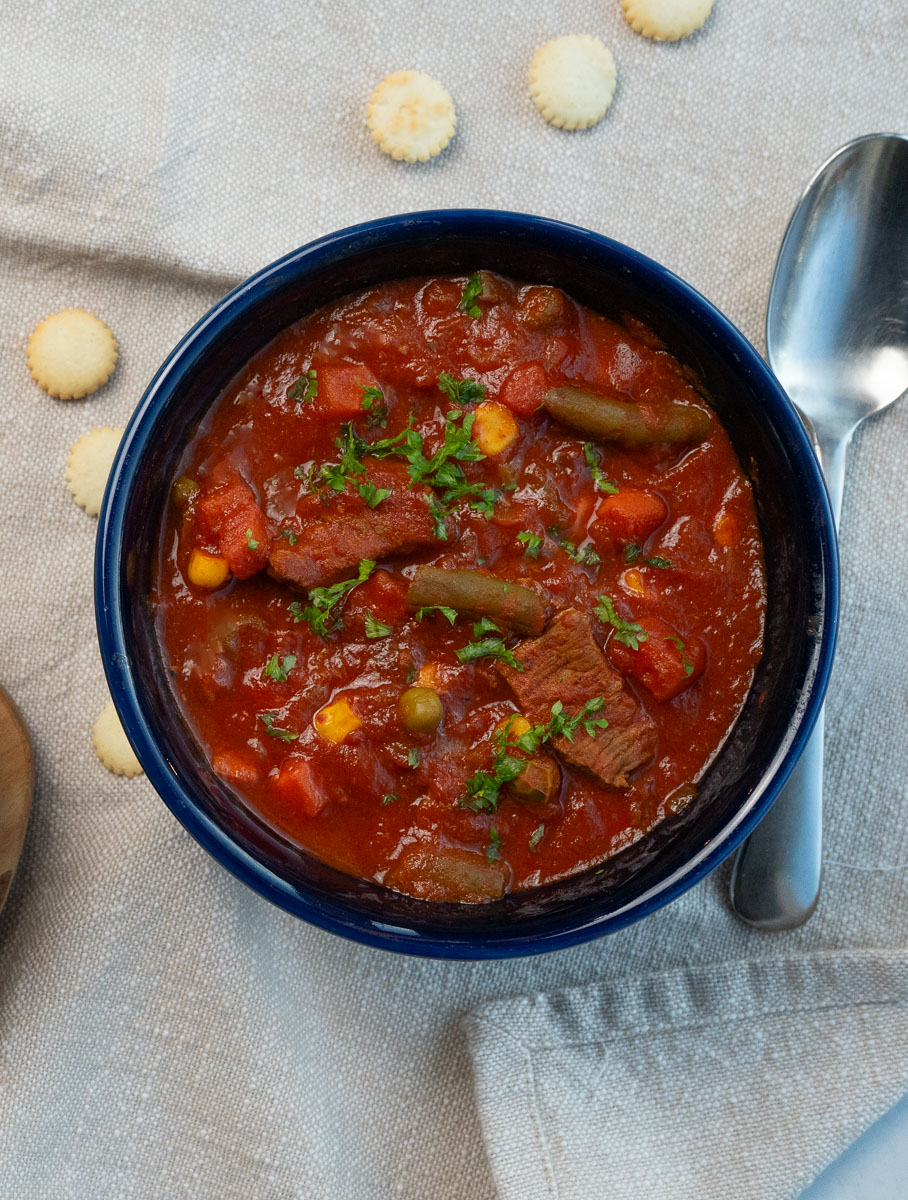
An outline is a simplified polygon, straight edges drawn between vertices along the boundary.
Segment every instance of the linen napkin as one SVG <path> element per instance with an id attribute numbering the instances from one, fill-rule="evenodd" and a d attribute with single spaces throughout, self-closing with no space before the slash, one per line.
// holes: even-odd
<path id="1" fill-rule="evenodd" d="M 596 944 L 527 961 L 449 964 L 397 958 L 320 933 L 268 906 L 213 863 L 172 818 L 146 781 L 108 777 L 90 749 L 90 725 L 106 699 L 90 607 L 94 523 L 71 502 L 62 480 L 68 446 L 91 427 L 124 424 L 158 364 L 189 325 L 242 276 L 318 234 L 385 213 L 458 205 L 506 207 L 571 220 L 627 242 L 682 274 L 758 342 L 774 257 L 793 203 L 821 160 L 853 135 L 906 124 L 902 69 L 908 36 L 902 0 L 784 0 L 765 6 L 719 0 L 702 32 L 674 46 L 652 44 L 632 33 L 613 0 L 357 1 L 6 0 L 0 12 L 0 514 L 0 680 L 21 706 L 36 744 L 38 781 L 25 855 L 0 925 L 0 1197 L 65 1197 L 464 1198 L 594 1194 L 764 1198 L 790 1196 L 897 1096 L 901 1081 L 877 1047 L 903 1066 L 908 846 L 905 832 L 908 626 L 904 584 L 908 410 L 902 405 L 869 424 L 853 446 L 843 520 L 844 628 L 828 709 L 826 886 L 820 911 L 801 932 L 757 935 L 729 916 L 722 870 L 645 922 Z M 527 96 L 525 69 L 539 43 L 569 31 L 597 34 L 614 50 L 620 82 L 610 112 L 596 129 L 573 135 L 546 126 Z M 381 156 L 364 127 L 364 103 L 379 77 L 411 64 L 442 78 L 458 105 L 458 136 L 439 160 L 410 168 Z M 50 311 L 78 304 L 99 313 L 116 332 L 122 354 L 111 384 L 85 402 L 53 402 L 28 379 L 23 352 L 31 328 Z M 493 1023 L 529 1048 L 540 1141 L 527 1135 L 529 1067 Z M 789 1094 L 804 1115 L 771 1105 L 769 1083 L 803 1079 Z M 564 1088 L 562 1074 L 590 1093 L 588 1117 Z M 651 1032 L 627 1043 L 635 1013 Z"/>

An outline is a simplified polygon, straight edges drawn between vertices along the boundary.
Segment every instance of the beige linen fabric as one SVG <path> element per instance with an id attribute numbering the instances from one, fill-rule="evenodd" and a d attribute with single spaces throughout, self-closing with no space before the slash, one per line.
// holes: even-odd
<path id="1" fill-rule="evenodd" d="M 863 1066 L 873 1036 L 888 1038 L 905 1065 L 904 1026 L 897 1017 L 908 905 L 908 837 L 905 833 L 908 625 L 904 583 L 908 410 L 904 405 L 870 424 L 854 444 L 844 514 L 844 634 L 829 708 L 828 819 L 823 906 L 804 931 L 769 938 L 744 930 L 726 911 L 724 871 L 639 925 L 596 945 L 513 963 L 446 964 L 393 957 L 309 929 L 258 899 L 205 856 L 142 780 L 110 778 L 91 753 L 90 726 L 106 697 L 92 620 L 91 571 L 95 523 L 70 501 L 62 478 L 68 446 L 90 427 L 125 423 L 154 369 L 186 328 L 239 278 L 317 234 L 385 213 L 448 205 L 483 205 L 533 211 L 605 231 L 668 264 L 715 301 L 758 343 L 775 252 L 798 192 L 821 160 L 850 136 L 908 125 L 903 70 L 908 38 L 903 0 L 740 2 L 721 0 L 701 33 L 673 47 L 635 37 L 612 0 L 433 1 L 152 0 L 5 0 L 0 13 L 0 521 L 0 681 L 19 701 L 35 741 L 39 779 L 24 859 L 0 928 L 0 1195 L 35 1200 L 69 1197 L 464 1198 L 525 1196 L 515 1156 L 527 1099 L 483 1025 L 533 1011 L 531 1048 L 562 1040 L 579 1073 L 588 1066 L 560 1020 L 560 1005 L 576 1006 L 584 1036 L 635 1010 L 655 1028 L 640 1075 L 610 1046 L 618 1078 L 636 1078 L 636 1109 L 595 1102 L 602 1119 L 589 1164 L 612 1158 L 616 1195 L 687 1196 L 663 1170 L 646 1177 L 615 1157 L 614 1131 L 638 1115 L 638 1161 L 665 1163 L 657 1114 L 687 1107 L 687 1133 L 707 1123 L 727 1126 L 727 1140 L 711 1142 L 699 1196 L 786 1197 L 897 1096 L 898 1078 Z M 842 1076 L 861 1078 L 847 1119 L 819 1123 L 806 1156 L 792 1152 L 800 1133 L 760 1106 L 760 1147 L 774 1167 L 729 1193 L 723 1179 L 747 1179 L 735 1089 L 711 1106 L 707 1076 L 689 1093 L 676 1086 L 703 1043 L 673 1036 L 662 1007 L 684 979 L 715 1017 L 727 1002 L 744 1014 L 734 1025 L 826 1088 L 783 1014 L 823 1005 L 822 967 L 772 968 L 770 1017 L 746 1015 L 755 978 L 741 962 L 873 949 L 866 989 L 887 989 L 886 1014 L 835 1027 Z M 619 90 L 602 125 L 579 135 L 551 129 L 535 112 L 525 84 L 526 63 L 542 40 L 570 31 L 600 35 L 616 56 Z M 439 76 L 458 104 L 458 136 L 438 161 L 410 167 L 384 159 L 369 139 L 362 111 L 376 80 L 410 64 Z M 84 402 L 53 402 L 28 379 L 23 352 L 30 329 L 49 311 L 77 304 L 98 312 L 118 335 L 122 355 L 111 385 Z M 500 1009 L 506 998 L 604 982 L 605 991 Z M 588 1176 L 560 1158 L 551 1194 L 575 1196 Z M 728 1026 L 708 1020 L 719 1058 L 735 1053 Z M 563 1129 L 556 1089 L 547 1091 L 547 1132 Z M 479 1006 L 470 1026 L 479 1108 L 461 1018 Z M 667 970 L 681 973 L 644 987 L 634 980 Z M 514 1112 L 504 1121 L 501 1096 L 514 1096 Z M 853 992 L 841 1012 L 866 1001 Z"/>

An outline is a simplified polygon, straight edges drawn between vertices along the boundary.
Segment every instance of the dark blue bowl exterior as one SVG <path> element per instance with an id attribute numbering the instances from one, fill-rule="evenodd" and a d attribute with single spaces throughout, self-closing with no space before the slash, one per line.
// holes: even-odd
<path id="1" fill-rule="evenodd" d="M 95 574 L 97 621 L 103 663 L 117 711 L 149 779 L 177 818 L 218 861 L 270 901 L 326 930 L 386 949 L 445 958 L 493 958 L 537 953 L 570 946 L 618 929 L 677 898 L 727 856 L 765 815 L 801 753 L 819 711 L 832 664 L 838 608 L 838 566 L 835 533 L 822 476 L 797 414 L 764 362 L 742 335 L 706 300 L 665 268 L 617 242 L 576 227 L 522 214 L 454 209 L 391 217 L 334 233 L 290 254 L 237 287 L 187 334 L 152 380 L 129 423 L 112 469 L 100 521 Z M 473 271 L 478 264 L 524 280 L 557 283 L 580 301 L 607 313 L 631 312 L 653 327 L 681 360 L 698 370 L 753 482 L 766 551 L 769 588 L 766 652 L 741 719 L 703 780 L 699 800 L 601 869 L 485 906 L 429 905 L 333 871 L 292 847 L 250 813 L 214 777 L 178 715 L 154 639 L 148 597 L 158 524 L 175 463 L 194 426 L 228 379 L 281 329 L 314 308 L 374 282 L 412 275 Z"/>

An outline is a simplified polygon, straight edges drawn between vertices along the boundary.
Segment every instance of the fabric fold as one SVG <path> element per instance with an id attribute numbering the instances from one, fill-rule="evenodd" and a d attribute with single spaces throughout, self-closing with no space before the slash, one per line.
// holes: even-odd
<path id="1" fill-rule="evenodd" d="M 868 952 L 750 961 L 595 984 L 572 990 L 497 1002 L 478 1009 L 465 1022 L 474 1068 L 476 1093 L 487 1151 L 501 1200 L 577 1200 L 595 1195 L 606 1200 L 641 1200 L 663 1195 L 676 1200 L 782 1200 L 793 1197 L 908 1089 L 908 956 Z"/>

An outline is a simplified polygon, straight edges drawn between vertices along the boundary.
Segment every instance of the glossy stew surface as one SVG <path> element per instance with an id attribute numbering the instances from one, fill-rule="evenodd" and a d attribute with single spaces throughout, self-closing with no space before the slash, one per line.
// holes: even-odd
<path id="1" fill-rule="evenodd" d="M 182 456 L 161 534 L 153 606 L 177 704 L 215 769 L 242 802 L 298 845 L 344 871 L 429 900 L 482 901 L 581 871 L 620 851 L 687 802 L 740 711 L 761 654 L 765 593 L 761 546 L 750 487 L 723 429 L 683 367 L 637 322 L 616 323 L 577 305 L 557 289 L 522 285 L 484 273 L 472 278 L 402 279 L 347 298 L 287 328 L 244 369 L 213 405 Z M 462 577 L 418 572 L 425 566 L 491 577 L 534 593 L 546 632 L 461 612 L 415 611 L 413 583 Z M 671 443 L 652 438 L 612 441 L 553 418 L 554 390 L 585 405 L 600 398 L 636 406 L 650 432 L 672 404 L 696 410 L 699 433 Z M 594 772 L 575 760 L 630 720 L 631 768 Z M 544 665 L 563 629 L 584 667 L 563 677 Z"/>

